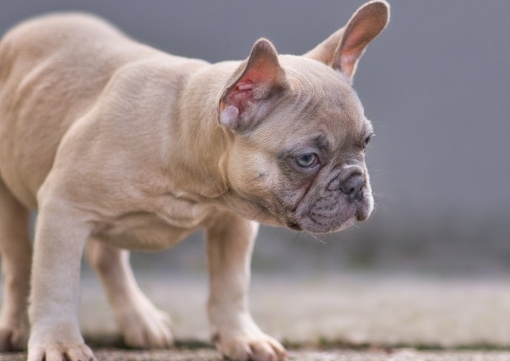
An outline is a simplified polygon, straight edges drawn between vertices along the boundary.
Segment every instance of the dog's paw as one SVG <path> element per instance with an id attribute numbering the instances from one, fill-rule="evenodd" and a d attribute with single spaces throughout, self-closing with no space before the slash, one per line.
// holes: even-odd
<path id="1" fill-rule="evenodd" d="M 142 304 L 125 311 L 119 316 L 119 323 L 122 329 L 125 344 L 129 347 L 134 348 L 154 349 L 155 348 L 167 348 L 173 346 L 173 340 L 170 317 L 164 312 L 159 310 L 148 300 Z"/>
<path id="2" fill-rule="evenodd" d="M 43 319 L 32 323 L 28 345 L 28 354 L 27 361 L 97 361 L 92 351 L 84 342 L 79 330 L 76 320 L 56 322 L 52 319 L 48 320 Z"/>
<path id="3" fill-rule="evenodd" d="M 28 325 L 24 325 L 18 327 L 0 326 L 0 352 L 13 351 L 21 351 L 26 350 L 28 341 L 29 333 L 29 329 Z"/>
<path id="4" fill-rule="evenodd" d="M 64 360 L 69 361 L 97 361 L 90 348 L 83 343 L 73 345 L 69 345 L 60 343 L 52 343 L 48 344 L 43 344 L 30 346 L 29 349 L 27 361 L 60 361 Z"/>
<path id="5" fill-rule="evenodd" d="M 285 348 L 275 339 L 261 332 L 249 335 L 237 334 L 216 334 L 213 339 L 219 352 L 221 352 L 227 359 L 238 361 L 275 361 L 284 360 L 287 356 Z"/>

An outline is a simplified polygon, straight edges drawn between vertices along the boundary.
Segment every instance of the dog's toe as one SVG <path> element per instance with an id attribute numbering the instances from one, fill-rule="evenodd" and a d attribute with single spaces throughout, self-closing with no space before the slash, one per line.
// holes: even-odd
<path id="1" fill-rule="evenodd" d="M 277 341 L 271 337 L 264 334 L 262 334 L 255 337 L 237 337 L 229 340 L 227 339 L 220 340 L 217 344 L 218 350 L 227 358 L 231 360 L 254 361 L 276 361 L 283 360 L 288 356 L 283 346 Z"/>
<path id="2" fill-rule="evenodd" d="M 167 348 L 173 346 L 173 338 L 171 328 L 171 324 L 169 316 L 165 313 L 153 307 L 148 307 L 142 312 L 134 311 L 128 314 L 125 314 L 121 322 L 124 334 L 124 339 L 125 343 L 128 347 L 135 348 L 153 349 L 162 348 Z"/>
<path id="3" fill-rule="evenodd" d="M 19 351 L 26 350 L 27 346 L 29 332 L 28 327 L 0 327 L 0 352 Z"/>
<path id="4" fill-rule="evenodd" d="M 56 344 L 45 344 L 40 346 L 36 346 L 29 349 L 27 361 L 60 361 L 64 360 L 69 361 L 97 361 L 90 348 L 84 344 L 72 345 L 63 345 L 58 343 Z"/>
<path id="5" fill-rule="evenodd" d="M 250 345 L 250 349 L 252 350 L 252 359 L 255 361 L 277 361 L 278 359 L 276 353 L 268 342 L 255 342 Z"/>
<path id="6" fill-rule="evenodd" d="M 277 361 L 285 359 L 287 355 L 286 351 L 280 343 L 268 336 L 266 336 L 260 340 L 255 340 L 250 343 L 250 347 L 252 351 L 251 359 L 254 361 Z"/>

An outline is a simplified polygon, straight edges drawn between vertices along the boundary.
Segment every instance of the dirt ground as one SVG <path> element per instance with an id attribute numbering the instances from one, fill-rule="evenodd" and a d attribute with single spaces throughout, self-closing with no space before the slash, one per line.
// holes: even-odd
<path id="1" fill-rule="evenodd" d="M 250 305 L 254 318 L 264 331 L 289 344 L 329 346 L 334 345 L 406 346 L 418 348 L 485 348 L 510 349 L 510 278 L 433 278 L 396 275 L 331 274 L 327 275 L 302 276 L 274 275 L 254 276 L 251 290 Z M 143 274 L 138 277 L 142 288 L 157 306 L 169 313 L 173 321 L 175 339 L 209 341 L 209 334 L 205 307 L 208 288 L 206 275 L 179 277 Z M 82 283 L 81 323 L 84 333 L 89 335 L 116 334 L 116 326 L 102 291 L 94 278 L 86 277 Z"/>
<path id="2" fill-rule="evenodd" d="M 478 351 L 444 351 L 438 352 L 407 350 L 397 350 L 392 352 L 374 351 L 337 350 L 321 351 L 290 351 L 288 360 L 291 361 L 506 361 L 510 360 L 510 352 Z M 97 360 L 106 361 L 219 361 L 224 360 L 215 350 L 199 350 L 143 351 L 102 350 L 96 351 Z M 27 354 L 19 353 L 17 354 L 0 354 L 0 361 L 24 361 Z"/>
<path id="3" fill-rule="evenodd" d="M 254 276 L 251 294 L 251 308 L 255 319 L 265 331 L 283 341 L 289 348 L 289 360 L 320 361 L 338 360 L 363 361 L 477 361 L 510 360 L 510 278 L 434 278 L 392 275 L 331 274 L 316 276 Z M 156 304 L 172 316 L 177 341 L 177 349 L 160 351 L 136 351 L 123 349 L 113 318 L 98 282 L 89 275 L 84 276 L 82 283 L 81 323 L 83 331 L 101 361 L 218 361 L 223 359 L 209 344 L 205 305 L 207 297 L 207 279 L 205 274 L 172 277 L 162 274 L 140 274 L 138 278 L 143 289 Z M 18 361 L 25 360 L 26 354 L 0 354 L 0 361 Z"/>

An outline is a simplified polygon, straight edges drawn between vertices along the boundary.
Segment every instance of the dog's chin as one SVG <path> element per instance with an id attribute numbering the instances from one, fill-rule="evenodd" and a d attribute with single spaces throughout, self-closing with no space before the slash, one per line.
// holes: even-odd
<path id="1" fill-rule="evenodd" d="M 316 234 L 324 234 L 336 232 L 344 230 L 348 228 L 357 223 L 356 217 L 352 217 L 339 224 L 336 222 L 330 224 L 327 223 L 319 223 L 315 220 L 310 218 L 304 218 L 296 222 L 287 222 L 287 227 L 293 230 L 298 231 L 303 231 Z"/>

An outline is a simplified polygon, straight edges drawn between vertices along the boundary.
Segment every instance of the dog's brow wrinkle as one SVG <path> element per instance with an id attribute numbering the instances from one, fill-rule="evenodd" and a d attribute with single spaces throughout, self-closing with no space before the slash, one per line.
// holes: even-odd
<path id="1" fill-rule="evenodd" d="M 327 150 L 329 147 L 329 142 L 327 138 L 324 134 L 320 134 L 322 135 L 317 136 L 313 141 L 314 146 L 317 148 L 321 150 Z"/>

